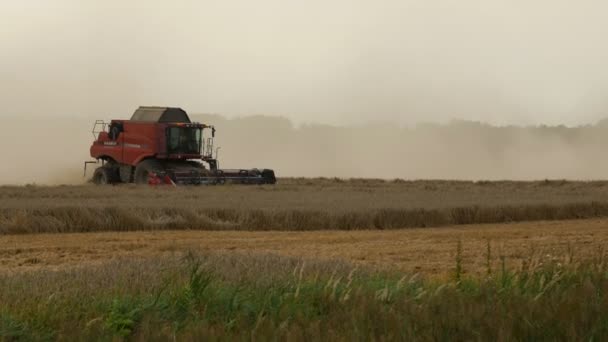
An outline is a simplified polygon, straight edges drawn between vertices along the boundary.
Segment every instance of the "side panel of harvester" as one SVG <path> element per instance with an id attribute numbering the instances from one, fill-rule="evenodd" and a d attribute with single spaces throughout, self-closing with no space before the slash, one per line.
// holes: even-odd
<path id="1" fill-rule="evenodd" d="M 123 151 L 122 140 L 122 136 L 115 139 L 111 138 L 108 132 L 103 131 L 99 133 L 97 140 L 93 144 L 90 149 L 90 153 L 92 157 L 99 160 L 99 159 L 108 161 L 109 160 L 113 160 L 119 162 L 122 160 Z"/>
<path id="2" fill-rule="evenodd" d="M 116 121 L 112 121 L 111 126 L 115 125 L 119 127 L 114 134 L 106 132 L 99 133 L 99 137 L 93 144 L 91 148 L 91 156 L 97 159 L 112 160 L 118 163 L 135 166 L 144 159 L 153 157 L 164 152 L 163 145 L 165 141 L 164 130 L 163 125 L 144 122 Z"/>
<path id="3" fill-rule="evenodd" d="M 144 122 L 133 122 L 125 121 L 123 126 L 124 134 L 121 134 L 122 138 L 123 154 L 120 163 L 135 166 L 143 160 L 147 158 L 155 157 L 159 152 L 163 152 L 160 144 L 164 141 L 164 134 L 160 134 L 162 130 L 162 125 Z"/>

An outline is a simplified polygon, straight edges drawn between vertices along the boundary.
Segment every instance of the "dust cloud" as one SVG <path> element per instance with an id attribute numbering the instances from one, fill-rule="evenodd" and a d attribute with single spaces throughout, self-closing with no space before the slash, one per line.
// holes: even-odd
<path id="1" fill-rule="evenodd" d="M 83 162 L 90 159 L 88 150 L 93 140 L 92 130 L 93 124 L 89 120 L 60 118 L 56 119 L 40 118 L 31 118 L 25 119 L 7 118 L 2 120 L 0 127 L 0 154 L 2 158 L 2 165 L 0 169 L 0 184 L 47 184 L 51 185 L 64 184 L 80 184 L 85 182 L 83 175 Z"/>
<path id="2" fill-rule="evenodd" d="M 127 118 L 139 105 L 173 105 L 192 112 L 224 114 L 199 118 L 217 125 L 222 167 L 272 167 L 281 176 L 483 179 L 605 178 L 608 168 L 605 158 L 606 126 L 581 126 L 608 117 L 608 49 L 605 43 L 607 1 L 591 0 L 574 2 L 563 0 L 387 0 L 379 2 L 363 0 L 302 1 L 268 0 L 249 1 L 177 0 L 87 1 L 73 0 L 0 1 L 2 52 L 0 56 L 0 150 L 2 157 L 0 184 L 41 183 L 45 184 L 78 183 L 92 137 L 90 133 L 94 118 Z"/>
<path id="3" fill-rule="evenodd" d="M 607 2 L 596 0 L 573 1 L 561 0 L 393 0 L 225 1 L 203 0 L 117 0 L 95 1 L 65 0 L 27 0 L 19 1 L 0 1 L 0 20 L 5 28 L 1 30 L 0 81 L 1 116 L 77 117 L 129 113 L 139 105 L 172 105 L 207 113 L 215 113 L 235 117 L 257 114 L 287 117 L 296 124 L 319 123 L 341 126 L 380 121 L 413 124 L 424 121 L 446 123 L 455 118 L 501 125 L 579 125 L 608 116 L 608 48 L 605 42 Z"/>
<path id="4" fill-rule="evenodd" d="M 504 180 L 575 179 L 582 180 L 605 179 L 608 174 L 608 162 L 603 156 L 608 145 L 608 125 L 600 124 L 569 128 L 563 126 L 551 127 L 519 127 L 513 126 L 499 127 L 467 121 L 455 121 L 449 124 L 420 124 L 409 128 L 391 124 L 364 125 L 343 127 L 316 125 L 295 127 L 286 119 L 260 117 L 226 120 L 216 116 L 200 117 L 204 121 L 215 122 L 219 132 L 218 142 L 222 147 L 220 154 L 223 167 L 274 167 L 280 176 L 380 178 L 479 180 Z"/>
<path id="5" fill-rule="evenodd" d="M 288 119 L 262 116 L 229 119 L 216 115 L 193 115 L 194 120 L 215 125 L 217 129 L 216 145 L 222 147 L 219 151 L 220 166 L 224 168 L 274 168 L 280 177 L 311 177 L 493 180 L 578 179 L 582 180 L 605 179 L 608 174 L 608 160 L 604 157 L 608 139 L 608 126 L 604 123 L 578 127 L 496 127 L 475 122 L 458 121 L 447 124 L 421 124 L 411 127 L 383 124 L 338 127 L 325 125 L 294 125 Z M 90 160 L 88 149 L 93 140 L 92 121 L 81 119 L 11 119 L 3 121 L 0 131 L 0 154 L 4 157 L 0 173 L 0 184 L 83 184 L 83 161 Z"/>

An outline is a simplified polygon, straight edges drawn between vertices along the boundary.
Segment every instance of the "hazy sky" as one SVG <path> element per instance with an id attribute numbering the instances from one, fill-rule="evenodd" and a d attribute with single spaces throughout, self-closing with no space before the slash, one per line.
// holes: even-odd
<path id="1" fill-rule="evenodd" d="M 232 115 L 266 114 L 286 116 L 300 122 L 355 123 L 371 120 L 387 120 L 408 123 L 418 121 L 443 121 L 456 118 L 486 121 L 497 124 L 572 124 L 592 122 L 608 115 L 607 1 L 574 0 L 310 0 L 174 1 L 130 0 L 0 0 L 0 97 L 3 115 L 78 115 L 104 118 L 128 116 L 137 105 L 176 105 L 193 112 Z"/>

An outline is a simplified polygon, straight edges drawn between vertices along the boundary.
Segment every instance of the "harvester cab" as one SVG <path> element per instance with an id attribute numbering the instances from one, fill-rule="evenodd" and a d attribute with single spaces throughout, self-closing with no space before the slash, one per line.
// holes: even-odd
<path id="1" fill-rule="evenodd" d="M 192 122 L 186 112 L 179 108 L 157 107 L 139 107 L 130 120 L 113 120 L 108 123 L 100 120 L 96 121 L 93 129 L 94 141 L 89 152 L 96 162 L 85 162 L 85 176 L 87 165 L 93 163 L 102 164 L 95 171 L 92 181 L 97 184 L 131 183 L 146 184 L 189 184 L 193 185 L 234 183 L 249 184 L 276 184 L 275 171 L 268 169 L 220 169 L 217 157 L 219 148 L 214 145 L 216 130 L 215 126 Z"/>

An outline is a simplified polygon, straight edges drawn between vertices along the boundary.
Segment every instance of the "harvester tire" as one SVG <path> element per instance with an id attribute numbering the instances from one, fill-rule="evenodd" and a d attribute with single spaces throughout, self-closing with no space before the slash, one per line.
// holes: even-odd
<path id="1" fill-rule="evenodd" d="M 141 162 L 136 166 L 134 176 L 135 183 L 140 184 L 148 184 L 148 178 L 150 173 L 157 173 L 162 172 L 164 168 L 161 163 L 157 160 L 153 159 L 148 159 Z"/>
<path id="2" fill-rule="evenodd" d="M 262 170 L 261 174 L 264 181 L 264 184 L 276 184 L 276 177 L 274 171 L 270 169 L 265 169 L 263 170 Z"/>
<path id="3" fill-rule="evenodd" d="M 107 185 L 115 183 L 115 180 L 112 173 L 113 170 L 109 168 L 104 167 L 100 167 L 95 170 L 93 177 L 93 183 L 99 185 Z"/>

